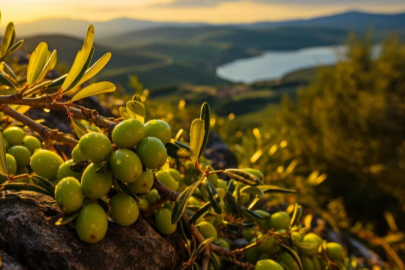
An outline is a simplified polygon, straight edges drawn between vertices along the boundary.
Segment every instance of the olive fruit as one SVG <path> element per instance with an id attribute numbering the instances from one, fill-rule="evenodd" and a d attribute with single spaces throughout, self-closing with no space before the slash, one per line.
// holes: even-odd
<path id="1" fill-rule="evenodd" d="M 76 220 L 76 230 L 80 239 L 85 242 L 90 243 L 94 243 L 98 242 L 103 239 L 107 231 L 108 225 L 108 221 L 107 216 L 102 207 L 98 204 L 92 203 L 93 204 L 88 204 L 83 207 L 80 211 L 78 216 Z"/>
<path id="2" fill-rule="evenodd" d="M 145 209 L 149 207 L 149 204 L 147 200 L 143 198 L 138 197 L 139 202 L 137 202 L 138 208 Z"/>
<path id="3" fill-rule="evenodd" d="M 141 160 L 143 165 L 150 169 L 157 169 L 163 166 L 167 159 L 167 151 L 163 143 L 159 140 L 155 138 L 151 137 L 146 137 L 138 144 L 136 148 L 136 152 Z"/>
<path id="4" fill-rule="evenodd" d="M 321 270 L 322 268 L 319 258 L 316 256 L 312 256 L 312 261 L 314 268 L 312 269 L 317 270 Z"/>
<path id="5" fill-rule="evenodd" d="M 81 152 L 80 149 L 79 145 L 76 145 L 73 149 L 71 155 L 72 153 L 72 158 L 75 163 L 78 163 L 86 160 L 86 159 Z"/>
<path id="6" fill-rule="evenodd" d="M 57 177 L 57 173 L 60 166 L 63 162 L 62 158 L 60 156 L 53 152 L 48 150 L 38 150 L 32 155 L 30 163 L 32 170 L 38 175 L 48 179 L 49 180 L 51 180 Z"/>
<path id="7" fill-rule="evenodd" d="M 285 212 L 281 211 L 271 215 L 269 222 L 269 228 L 276 230 L 286 230 L 289 228 L 291 219 L 289 215 Z"/>
<path id="8" fill-rule="evenodd" d="M 72 177 L 66 177 L 57 184 L 55 188 L 55 198 L 58 205 L 61 210 L 66 213 L 71 213 L 76 211 L 80 209 L 83 203 L 84 199 L 83 193 L 79 182 L 76 178 Z"/>
<path id="9" fill-rule="evenodd" d="M 104 172 L 96 172 L 103 166 L 101 164 L 97 164 L 91 163 L 84 171 L 81 180 L 81 184 L 82 190 L 85 196 L 91 199 L 97 199 L 101 198 L 106 195 L 109 191 L 111 187 L 112 183 L 112 173 L 107 170 Z"/>
<path id="10" fill-rule="evenodd" d="M 199 223 L 196 226 L 201 234 L 207 239 L 213 237 L 215 241 L 217 238 L 217 231 L 214 226 L 211 223 L 204 221 Z"/>
<path id="11" fill-rule="evenodd" d="M 273 255 L 279 252 L 280 251 L 280 247 L 277 245 L 277 241 L 276 240 L 273 236 L 267 235 L 262 235 L 258 237 L 258 241 L 261 243 L 258 246 L 258 250 L 263 254 Z"/>
<path id="12" fill-rule="evenodd" d="M 40 149 L 42 145 L 41 144 L 40 140 L 34 136 L 30 135 L 28 135 L 24 137 L 23 142 L 23 146 L 27 147 L 31 153 L 32 154 L 36 151 L 34 150 Z"/>
<path id="13" fill-rule="evenodd" d="M 61 164 L 58 170 L 57 175 L 57 179 L 60 180 L 66 177 L 70 177 L 69 176 L 73 177 L 77 179 L 81 179 L 81 177 L 82 173 L 71 170 L 70 166 L 74 164 L 74 160 L 70 159 Z"/>
<path id="14" fill-rule="evenodd" d="M 209 177 L 208 175 L 207 179 L 213 186 L 214 184 L 214 187 L 217 187 L 218 185 L 218 177 L 216 173 L 211 173 L 213 174 L 209 174 Z M 210 171 L 214 171 L 212 167 L 210 167 Z"/>
<path id="15" fill-rule="evenodd" d="M 19 168 L 23 168 L 29 165 L 30 163 L 31 152 L 24 146 L 19 145 L 15 145 L 15 146 L 10 147 L 7 152 L 13 156 L 14 156 L 15 159 L 17 163 L 17 167 Z"/>
<path id="16" fill-rule="evenodd" d="M 300 259 L 304 270 L 313 270 L 314 268 L 313 262 L 312 262 L 311 258 L 310 258 L 307 256 L 301 256 Z"/>
<path id="17" fill-rule="evenodd" d="M 142 164 L 137 154 L 136 154 L 130 150 L 126 149 L 118 149 L 112 153 L 110 157 L 109 164 L 111 171 L 115 177 L 123 182 L 133 182 L 137 180 L 141 176 L 142 172 Z"/>
<path id="18" fill-rule="evenodd" d="M 175 181 L 168 171 L 159 171 L 156 175 L 157 179 L 163 184 L 170 189 L 174 191 L 177 191 L 179 186 L 179 183 Z"/>
<path id="19" fill-rule="evenodd" d="M 312 245 L 301 246 L 300 249 L 301 254 L 308 256 L 312 256 L 316 254 L 320 245 L 322 244 L 323 239 L 314 233 L 307 233 L 303 238 L 302 242 L 305 243 L 312 243 Z"/>
<path id="20" fill-rule="evenodd" d="M 303 238 L 302 234 L 298 232 L 291 232 L 291 239 L 296 242 L 302 242 Z"/>
<path id="21" fill-rule="evenodd" d="M 15 157 L 10 154 L 6 154 L 7 171 L 8 174 L 12 174 L 15 175 L 17 171 L 17 163 Z"/>
<path id="22" fill-rule="evenodd" d="M 175 232 L 177 228 L 177 223 L 172 225 L 171 220 L 172 212 L 170 209 L 166 208 L 161 208 L 156 212 L 155 217 L 155 222 L 158 229 L 161 233 L 165 235 L 169 235 Z"/>
<path id="23" fill-rule="evenodd" d="M 134 223 L 138 219 L 139 215 L 139 209 L 137 204 L 135 200 L 131 197 L 125 194 L 119 193 L 111 197 L 110 203 L 112 211 L 112 217 L 114 221 L 118 224 L 122 226 L 128 226 Z"/>
<path id="24" fill-rule="evenodd" d="M 152 171 L 148 169 L 147 168 L 145 172 L 144 170 L 141 175 L 136 181 L 128 183 L 128 185 L 134 192 L 138 194 L 142 194 L 146 193 L 152 188 L 154 180 Z"/>
<path id="25" fill-rule="evenodd" d="M 269 228 L 269 224 L 270 214 L 267 212 L 263 210 L 259 209 L 253 211 L 266 219 L 257 219 L 257 222 L 260 227 L 264 230 L 267 231 Z"/>
<path id="26" fill-rule="evenodd" d="M 251 229 L 243 229 L 242 234 L 243 238 L 247 240 L 248 241 L 250 241 L 258 236 L 259 232 L 257 230 Z"/>
<path id="27" fill-rule="evenodd" d="M 224 189 L 224 191 L 227 191 L 228 190 L 227 181 L 220 179 L 218 179 L 217 183 L 217 187 L 220 188 Z"/>
<path id="28" fill-rule="evenodd" d="M 160 198 L 160 196 L 157 190 L 156 189 L 152 189 L 146 194 L 145 194 L 144 198 L 146 199 L 149 205 L 154 205 Z"/>
<path id="29" fill-rule="evenodd" d="M 215 241 L 215 245 L 216 244 L 223 247 L 224 248 L 228 250 L 230 250 L 230 246 L 228 242 L 223 238 L 219 238 Z"/>
<path id="30" fill-rule="evenodd" d="M 4 146 L 7 151 L 8 149 L 10 146 L 10 145 L 7 140 L 6 141 L 3 137 Z"/>
<path id="31" fill-rule="evenodd" d="M 88 133 L 81 137 L 79 143 L 80 151 L 85 159 L 90 161 L 94 163 L 100 163 L 108 159 L 112 151 L 111 141 L 104 135 L 100 133 Z"/>
<path id="32" fill-rule="evenodd" d="M 178 170 L 171 168 L 167 169 L 166 171 L 170 173 L 170 174 L 173 178 L 175 181 L 180 182 L 182 179 L 180 172 Z"/>
<path id="33" fill-rule="evenodd" d="M 145 124 L 145 136 L 150 137 L 154 137 L 158 139 L 164 144 L 168 143 L 170 141 L 171 137 L 171 129 L 169 125 L 165 122 L 161 120 L 151 120 L 146 123 Z"/>
<path id="34" fill-rule="evenodd" d="M 327 255 L 330 260 L 335 261 L 343 260 L 345 257 L 345 253 L 343 247 L 339 244 L 334 242 L 330 242 L 326 244 L 326 251 Z"/>
<path id="35" fill-rule="evenodd" d="M 255 270 L 283 270 L 283 268 L 281 265 L 274 261 L 269 259 L 265 259 L 267 260 L 262 260 L 258 261 L 255 267 Z"/>
<path id="36" fill-rule="evenodd" d="M 117 147 L 122 148 L 130 148 L 135 146 L 138 142 L 142 140 L 145 135 L 145 128 L 142 122 L 138 120 L 134 119 L 127 119 L 118 124 L 114 129 L 112 133 L 112 140 L 116 145 Z"/>
<path id="37" fill-rule="evenodd" d="M 259 253 L 258 249 L 256 245 L 255 247 L 251 248 L 245 251 L 245 255 L 244 255 L 247 261 L 253 264 L 254 264 L 259 260 L 260 256 L 260 251 Z"/>
<path id="38" fill-rule="evenodd" d="M 283 252 L 278 255 L 277 260 L 278 262 L 283 264 L 288 267 L 289 270 L 300 270 L 300 268 L 299 266 L 292 256 L 287 252 Z"/>
<path id="39" fill-rule="evenodd" d="M 5 139 L 6 139 L 10 146 L 18 145 L 22 145 L 23 141 L 24 138 L 26 134 L 24 130 L 22 128 L 13 126 L 14 127 L 9 127 L 4 130 L 2 134 L 4 138 Z"/>

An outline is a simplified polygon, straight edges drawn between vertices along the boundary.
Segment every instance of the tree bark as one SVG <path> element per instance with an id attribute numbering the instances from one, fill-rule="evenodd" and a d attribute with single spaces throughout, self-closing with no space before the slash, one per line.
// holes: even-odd
<path id="1" fill-rule="evenodd" d="M 88 244 L 83 242 L 78 238 L 74 228 L 74 222 L 64 226 L 55 226 L 54 223 L 61 215 L 53 199 L 48 196 L 32 192 L 22 192 L 2 191 L 0 195 L 0 253 L 2 269 L 121 269 L 174 269 L 180 264 L 183 250 L 180 246 L 177 233 L 169 237 L 162 237 L 141 215 L 135 224 L 128 227 L 123 227 L 110 222 L 107 234 L 103 240 L 96 244 Z"/>

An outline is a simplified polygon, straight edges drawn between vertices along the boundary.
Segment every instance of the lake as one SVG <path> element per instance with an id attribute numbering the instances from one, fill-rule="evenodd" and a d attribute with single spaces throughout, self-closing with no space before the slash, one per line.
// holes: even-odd
<path id="1" fill-rule="evenodd" d="M 234 82 L 251 83 L 262 80 L 277 79 L 290 72 L 303 68 L 333 64 L 344 54 L 345 48 L 344 46 L 329 46 L 327 47 L 315 47 L 292 51 L 269 51 L 259 56 L 243 59 L 239 59 L 225 64 L 217 68 L 216 73 L 218 77 Z"/>

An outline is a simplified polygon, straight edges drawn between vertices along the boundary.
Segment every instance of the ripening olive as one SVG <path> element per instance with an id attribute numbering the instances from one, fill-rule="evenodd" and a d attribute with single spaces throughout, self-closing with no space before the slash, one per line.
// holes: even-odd
<path id="1" fill-rule="evenodd" d="M 225 193 L 228 189 L 228 185 L 227 187 L 228 182 L 224 180 L 220 179 L 218 179 L 217 183 L 217 187 L 220 188 L 224 189 Z"/>
<path id="2" fill-rule="evenodd" d="M 263 254 L 273 255 L 279 252 L 280 251 L 280 247 L 278 245 L 276 240 L 273 236 L 269 235 L 262 235 L 258 237 L 258 241 L 261 243 L 258 246 L 258 250 Z"/>
<path id="3" fill-rule="evenodd" d="M 211 173 L 213 174 L 209 174 L 209 176 L 207 178 L 208 181 L 216 187 L 218 186 L 218 177 L 216 173 Z M 214 171 L 215 170 L 211 167 L 210 166 L 210 171 Z"/>
<path id="4" fill-rule="evenodd" d="M 4 138 L 5 139 L 6 139 L 10 146 L 18 145 L 22 145 L 23 141 L 24 138 L 26 134 L 24 130 L 22 128 L 13 126 L 14 127 L 9 127 L 4 130 L 2 134 Z"/>
<path id="5" fill-rule="evenodd" d="M 112 173 L 113 173 L 114 177 L 124 182 L 133 182 L 137 180 L 141 176 L 142 172 L 142 164 L 137 154 L 136 154 L 130 150 L 126 149 L 118 149 L 112 153 L 109 161 L 109 165 Z"/>
<path id="6" fill-rule="evenodd" d="M 63 162 L 62 158 L 58 155 L 55 153 L 48 150 L 39 150 L 35 152 L 31 158 L 31 160 L 30 164 L 33 171 L 40 176 L 49 179 L 47 180 L 51 180 L 57 177 L 57 173 L 60 166 Z"/>
<path id="7" fill-rule="evenodd" d="M 81 137 L 79 143 L 80 151 L 86 160 L 89 160 L 94 163 L 100 163 L 108 159 L 112 151 L 111 141 L 104 135 L 100 133 L 88 133 Z"/>
<path id="8" fill-rule="evenodd" d="M 155 204 L 160 198 L 160 196 L 157 190 L 156 189 L 152 189 L 146 194 L 145 194 L 144 198 L 145 198 L 150 206 Z"/>
<path id="9" fill-rule="evenodd" d="M 6 154 L 7 172 L 9 174 L 16 175 L 17 169 L 17 164 L 15 159 L 12 155 L 8 154 Z M 2 183 L 6 181 L 7 180 L 6 176 L 0 175 L 0 183 Z"/>
<path id="10" fill-rule="evenodd" d="M 292 256 L 287 252 L 281 252 L 277 258 L 277 260 L 278 262 L 283 264 L 288 267 L 289 270 L 300 270 L 300 268 L 299 266 Z"/>
<path id="11" fill-rule="evenodd" d="M 313 233 L 307 233 L 303 238 L 302 242 L 305 243 L 312 243 L 312 245 L 303 246 L 299 248 L 301 254 L 308 256 L 312 256 L 316 254 L 320 245 L 322 244 L 322 238 L 317 235 Z"/>
<path id="12" fill-rule="evenodd" d="M 345 257 L 345 253 L 343 247 L 339 244 L 334 242 L 330 242 L 326 244 L 326 251 L 327 255 L 330 260 L 335 261 L 343 260 Z"/>
<path id="13" fill-rule="evenodd" d="M 155 217 L 155 222 L 158 229 L 161 233 L 165 235 L 169 235 L 175 232 L 177 228 L 177 223 L 172 225 L 171 221 L 172 211 L 167 208 L 161 208 L 156 212 Z"/>
<path id="14" fill-rule="evenodd" d="M 269 222 L 269 228 L 276 230 L 286 230 L 289 228 L 291 219 L 289 215 L 285 212 L 281 211 L 271 215 Z"/>
<path id="15" fill-rule="evenodd" d="M 302 242 L 303 238 L 303 235 L 301 233 L 297 232 L 292 232 L 291 235 L 291 239 L 296 242 Z"/>
<path id="16" fill-rule="evenodd" d="M 142 171 L 142 173 L 141 175 L 136 181 L 128 183 L 128 185 L 134 192 L 138 194 L 142 194 L 146 193 L 152 188 L 154 180 L 152 171 L 148 169 L 145 170 L 147 171 Z"/>
<path id="17" fill-rule="evenodd" d="M 229 250 L 230 250 L 230 246 L 228 242 L 223 238 L 218 238 L 215 242 L 215 244 L 221 246 L 226 249 Z"/>
<path id="18" fill-rule="evenodd" d="M 165 171 L 168 171 L 175 181 L 180 182 L 182 179 L 181 175 L 179 171 L 173 168 L 170 168 Z"/>
<path id="19" fill-rule="evenodd" d="M 250 242 L 253 239 L 257 237 L 260 232 L 254 229 L 243 229 L 242 234 L 244 239 L 245 239 Z"/>
<path id="20" fill-rule="evenodd" d="M 198 223 L 196 226 L 202 235 L 207 239 L 213 237 L 215 241 L 217 238 L 217 231 L 215 227 L 210 223 L 205 221 Z"/>
<path id="21" fill-rule="evenodd" d="M 58 170 L 57 175 L 57 179 L 60 180 L 66 177 L 68 177 L 70 176 L 75 178 L 79 180 L 81 179 L 82 173 L 71 170 L 70 166 L 74 164 L 74 160 L 70 159 L 61 164 Z"/>
<path id="22" fill-rule="evenodd" d="M 85 242 L 90 243 L 94 243 L 98 242 L 103 239 L 107 231 L 108 225 L 108 221 L 107 216 L 102 207 L 98 204 L 92 203 L 93 204 L 88 204 L 83 207 L 80 211 L 78 216 L 76 220 L 76 230 L 80 239 Z"/>
<path id="23" fill-rule="evenodd" d="M 145 128 L 142 122 L 138 120 L 134 119 L 127 119 L 116 125 L 112 133 L 112 141 L 120 148 L 130 148 L 136 145 L 142 140 L 145 135 Z"/>
<path id="24" fill-rule="evenodd" d="M 30 135 L 28 135 L 24 137 L 23 141 L 23 145 L 28 148 L 32 155 L 37 149 L 41 149 L 41 145 L 42 147 L 40 140 L 34 136 Z"/>
<path id="25" fill-rule="evenodd" d="M 151 120 L 146 123 L 145 124 L 145 136 L 150 137 L 154 137 L 158 139 L 164 144 L 168 143 L 170 141 L 171 137 L 171 129 L 169 125 L 165 122 L 161 120 Z"/>
<path id="26" fill-rule="evenodd" d="M 260 256 L 260 252 L 258 250 L 257 246 L 256 246 L 252 248 L 248 248 L 250 249 L 246 250 L 245 255 L 244 255 L 247 261 L 253 264 L 254 264 L 259 260 Z"/>
<path id="27" fill-rule="evenodd" d="M 19 145 L 15 145 L 15 146 L 10 147 L 7 152 L 13 156 L 14 156 L 15 159 L 17 163 L 17 167 L 19 168 L 23 168 L 29 165 L 30 163 L 31 152 L 24 146 Z"/>
<path id="28" fill-rule="evenodd" d="M 147 200 L 143 198 L 139 197 L 138 198 L 139 202 L 137 202 L 138 208 L 145 209 L 149 207 L 149 204 Z"/>
<path id="29" fill-rule="evenodd" d="M 313 270 L 314 268 L 314 266 L 312 260 L 307 256 L 301 256 L 300 259 L 304 270 Z"/>
<path id="30" fill-rule="evenodd" d="M 122 226 L 128 226 L 134 223 L 138 219 L 139 215 L 139 209 L 137 204 L 135 200 L 131 197 L 127 195 L 122 193 L 118 193 L 111 198 L 110 203 L 112 211 L 112 217 L 114 221 L 118 224 Z"/>
<path id="31" fill-rule="evenodd" d="M 58 205 L 61 210 L 66 213 L 71 213 L 79 210 L 83 203 L 84 199 L 83 193 L 79 182 L 76 178 L 72 177 L 66 177 L 57 184 L 55 188 L 55 198 Z"/>
<path id="32" fill-rule="evenodd" d="M 72 153 L 72 158 L 75 163 L 78 163 L 86 160 L 86 159 L 81 152 L 80 149 L 79 145 L 76 145 L 73 149 L 71 155 Z"/>
<path id="33" fill-rule="evenodd" d="M 106 195 L 110 190 L 112 183 L 112 173 L 107 170 L 104 172 L 96 172 L 103 166 L 101 164 L 97 164 L 91 163 L 87 167 L 83 173 L 81 180 L 81 184 L 82 190 L 85 196 L 91 199 L 97 199 L 101 198 Z"/>
<path id="34" fill-rule="evenodd" d="M 157 169 L 163 166 L 167 159 L 167 151 L 163 143 L 159 140 L 155 138 L 151 137 L 146 137 L 138 144 L 136 148 L 136 152 L 141 160 L 143 165 L 150 169 Z"/>
<path id="35" fill-rule="evenodd" d="M 322 266 L 318 257 L 316 256 L 312 256 L 312 261 L 314 268 L 314 270 L 321 270 L 322 268 Z"/>
<path id="36" fill-rule="evenodd" d="M 262 260 L 258 261 L 255 267 L 255 270 L 283 270 L 283 268 L 281 265 L 274 261 L 269 259 L 265 259 L 267 260 Z"/>
<path id="37" fill-rule="evenodd" d="M 160 172 L 156 173 L 156 176 L 160 182 L 170 189 L 174 191 L 177 191 L 179 186 L 179 183 L 175 181 L 168 171 L 158 171 Z"/>

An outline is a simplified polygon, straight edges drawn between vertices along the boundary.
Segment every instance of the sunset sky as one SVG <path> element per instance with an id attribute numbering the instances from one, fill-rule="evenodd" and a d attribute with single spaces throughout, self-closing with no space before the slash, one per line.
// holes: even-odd
<path id="1" fill-rule="evenodd" d="M 405 12 L 405 0 L 314 0 L 112 0 L 1 0 L 2 22 L 12 20 L 16 23 L 28 22 L 45 18 L 64 18 L 83 19 L 91 21 L 103 21 L 121 17 L 160 21 L 167 21 L 225 23 L 283 20 L 287 19 L 306 18 L 351 10 L 359 10 L 371 12 L 392 13 Z"/>

